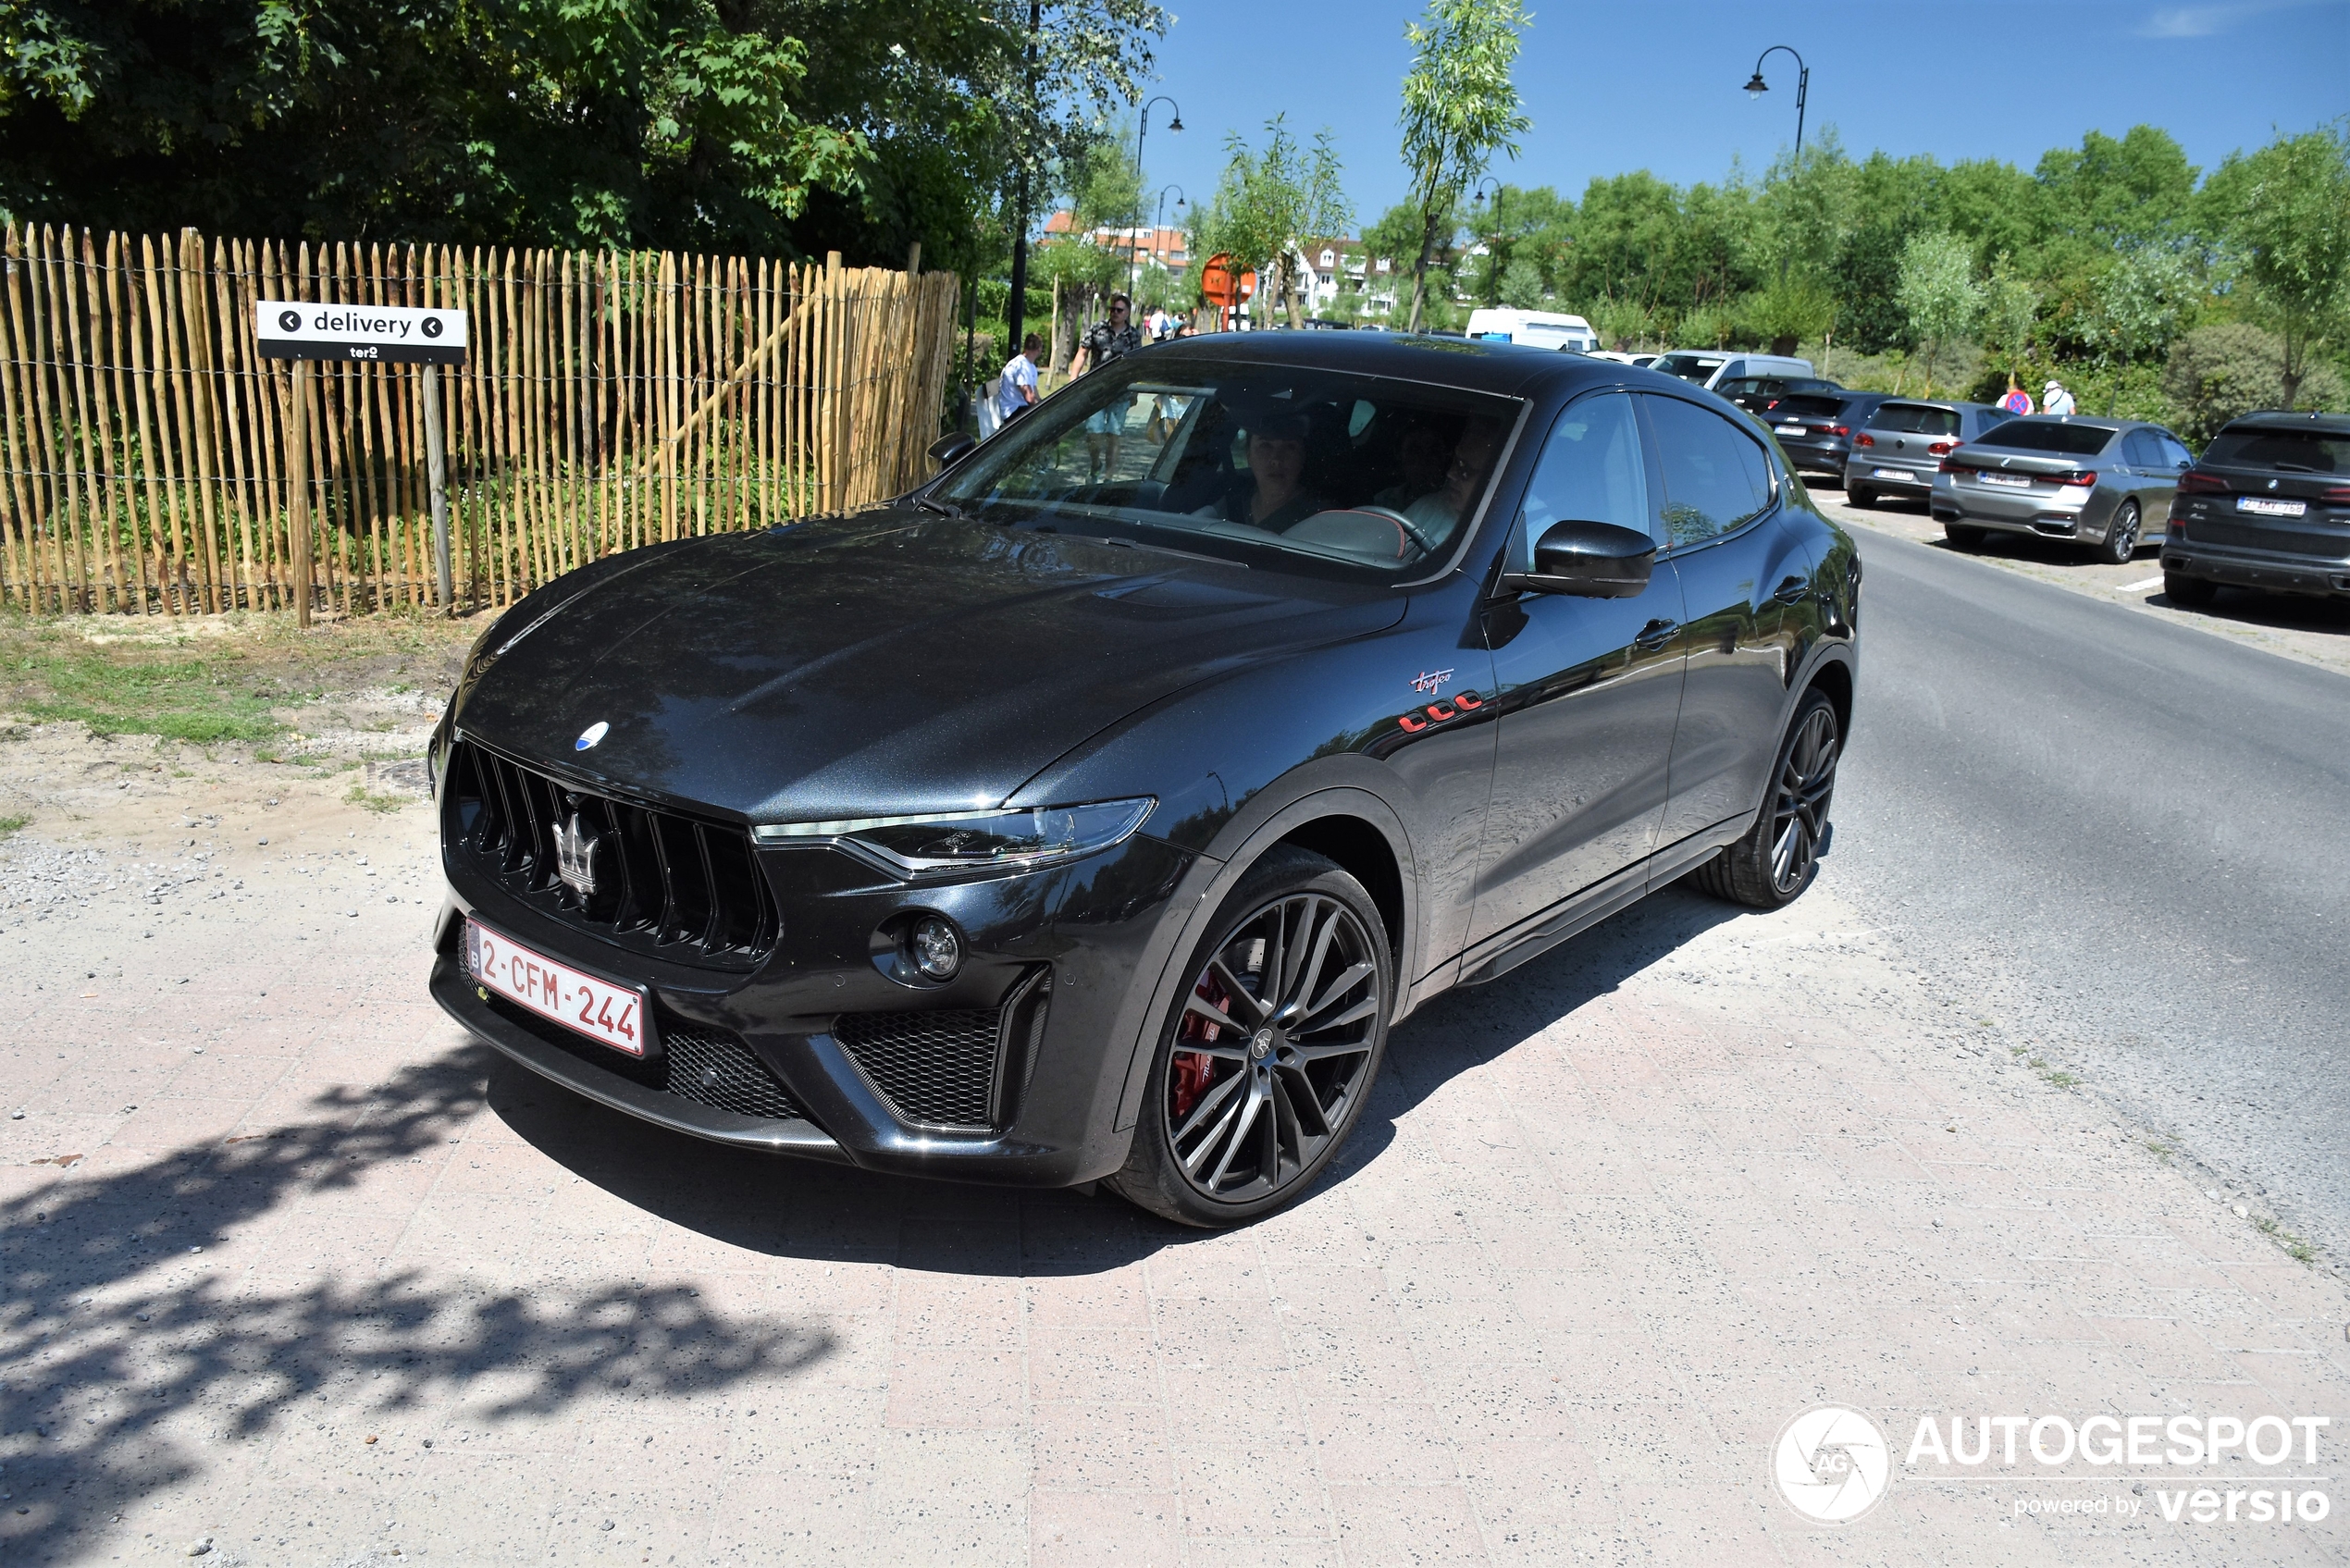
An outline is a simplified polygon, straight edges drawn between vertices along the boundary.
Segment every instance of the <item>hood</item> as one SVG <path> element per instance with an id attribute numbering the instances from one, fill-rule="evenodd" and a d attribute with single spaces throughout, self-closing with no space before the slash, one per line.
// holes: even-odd
<path id="1" fill-rule="evenodd" d="M 459 697 L 455 723 L 463 735 L 591 783 L 764 822 L 960 809 L 1000 803 L 1038 770 L 1108 725 L 1181 688 L 1247 663 L 1386 628 L 1404 611 L 1393 589 L 1295 576 L 903 511 L 698 540 L 649 553 L 628 570 L 602 569 L 588 586 L 550 584 L 550 612 L 522 606 L 504 644 L 493 637 Z M 582 734 L 599 722 L 610 728 L 591 749 L 575 749 Z"/>

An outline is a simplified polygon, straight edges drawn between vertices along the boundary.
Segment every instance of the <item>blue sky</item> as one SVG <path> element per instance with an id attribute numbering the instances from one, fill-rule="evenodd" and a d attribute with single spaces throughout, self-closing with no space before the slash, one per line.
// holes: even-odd
<path id="1" fill-rule="evenodd" d="M 1792 44 L 1812 67 L 1806 140 L 1833 124 L 1849 150 L 2005 159 L 2029 168 L 2046 149 L 2147 121 L 2168 130 L 2206 169 L 2229 153 L 2350 113 L 2350 0 L 2239 0 L 2183 5 L 2091 0 L 1919 5 L 1907 0 L 1810 0 L 1782 6 L 1667 0 L 1602 6 L 1528 0 L 1535 16 L 1515 78 L 1534 123 L 1516 161 L 1496 166 L 1512 184 L 1549 184 L 1577 197 L 1589 178 L 1646 167 L 1677 183 L 1721 179 L 1738 157 L 1757 173 L 1794 138 L 1796 68 L 1784 52 L 1763 65 L 1772 92 L 1753 102 L 1740 90 L 1765 45 Z M 1402 29 L 1418 4 L 1169 0 L 1177 19 L 1157 52 L 1156 93 L 1169 93 L 1181 108 L 1185 133 L 1168 134 L 1169 105 L 1155 106 L 1144 149 L 1148 191 L 1176 181 L 1194 199 L 1213 193 L 1231 130 L 1260 138 L 1263 120 L 1281 110 L 1305 137 L 1326 125 L 1334 134 L 1361 226 L 1404 195 L 1396 122 L 1400 80 L 1410 61 Z"/>

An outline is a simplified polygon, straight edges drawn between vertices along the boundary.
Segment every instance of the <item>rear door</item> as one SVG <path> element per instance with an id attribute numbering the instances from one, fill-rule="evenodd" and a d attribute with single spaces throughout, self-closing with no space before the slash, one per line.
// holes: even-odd
<path id="1" fill-rule="evenodd" d="M 1700 405 L 1658 393 L 1642 396 L 1662 484 L 1658 518 L 1680 585 L 1685 622 L 1678 641 L 1686 655 L 1680 711 L 1673 742 L 1666 810 L 1657 844 L 1662 847 L 1753 809 L 1775 756 L 1800 623 L 1789 611 L 1810 593 L 1812 563 L 1797 537 L 1777 515 L 1777 475 L 1762 447 L 1744 427 Z"/>
<path id="2" fill-rule="evenodd" d="M 1677 576 L 1669 561 L 1660 561 L 1645 591 L 1633 599 L 1605 599 L 1528 594 L 1499 599 L 1487 605 L 1485 619 L 1502 710 L 1472 934 L 1475 942 L 1508 930 L 1651 853 L 1664 814 L 1675 724 L 1681 697 L 1683 655 L 1677 638 L 1682 611 Z M 1554 521 L 1589 519 L 1653 532 L 1653 479 L 1633 397 L 1624 392 L 1599 392 L 1583 396 L 1562 413 L 1549 435 L 1510 538 L 1511 570 L 1530 566 L 1533 541 Z"/>

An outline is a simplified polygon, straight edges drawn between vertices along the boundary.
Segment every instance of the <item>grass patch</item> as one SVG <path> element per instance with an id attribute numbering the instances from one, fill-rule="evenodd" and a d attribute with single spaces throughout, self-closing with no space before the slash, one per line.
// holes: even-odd
<path id="1" fill-rule="evenodd" d="M 2145 1146 L 2158 1158 L 2168 1164 L 2173 1152 L 2171 1146 L 2158 1140 L 2146 1140 Z"/>
<path id="2" fill-rule="evenodd" d="M 408 802 L 399 796 L 370 793 L 362 784 L 354 784 L 343 798 L 348 803 L 360 806 L 372 811 L 387 814 L 400 810 Z"/>
<path id="3" fill-rule="evenodd" d="M 2051 1085 L 2060 1089 L 2071 1089 L 2079 1085 L 2083 1080 L 2074 1074 L 2060 1069 L 2045 1073 L 2044 1080 Z"/>
<path id="4" fill-rule="evenodd" d="M 0 816 L 0 838 L 5 838 L 12 835 L 29 824 L 31 818 L 25 815 L 15 815 Z"/>
<path id="5" fill-rule="evenodd" d="M 449 687 L 481 622 L 391 615 L 323 623 L 303 633 L 288 615 L 240 614 L 165 618 L 114 615 L 54 617 L 0 614 L 0 709 L 35 721 L 77 721 L 101 735 L 142 735 L 197 745 L 265 742 L 285 735 L 289 726 L 273 712 L 319 701 L 327 692 L 393 684 L 426 689 Z"/>

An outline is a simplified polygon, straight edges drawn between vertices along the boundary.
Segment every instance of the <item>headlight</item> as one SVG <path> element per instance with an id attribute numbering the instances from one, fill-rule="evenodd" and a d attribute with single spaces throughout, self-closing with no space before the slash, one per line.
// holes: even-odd
<path id="1" fill-rule="evenodd" d="M 994 870 L 1024 870 L 1095 853 L 1122 842 L 1141 826 L 1156 804 L 1154 796 L 1061 807 L 1002 809 L 930 816 L 852 819 L 821 822 L 764 825 L 753 829 L 754 839 L 764 846 L 827 843 L 854 854 L 898 877 L 920 878 Z"/>

